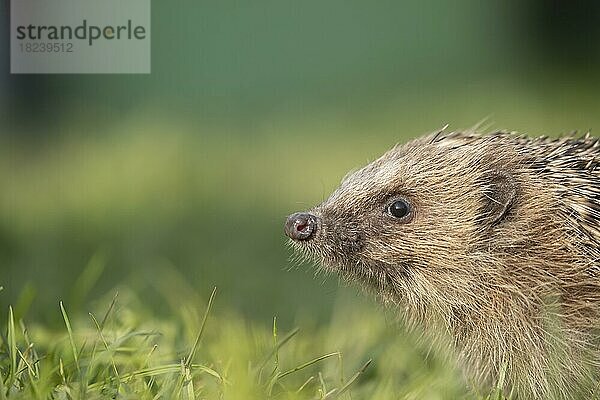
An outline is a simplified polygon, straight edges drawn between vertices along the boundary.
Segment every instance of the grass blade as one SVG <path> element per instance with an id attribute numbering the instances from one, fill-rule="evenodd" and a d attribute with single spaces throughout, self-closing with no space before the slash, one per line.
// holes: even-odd
<path id="1" fill-rule="evenodd" d="M 261 376 L 263 370 L 269 361 L 279 350 L 284 345 L 290 340 L 299 332 L 299 328 L 294 328 L 291 332 L 286 335 L 281 341 L 277 343 L 269 354 L 263 361 L 261 364 L 260 369 L 259 376 Z"/>
<path id="2" fill-rule="evenodd" d="M 354 382 L 362 375 L 372 362 L 372 359 L 369 359 L 343 386 L 334 392 L 328 394 L 324 399 L 330 400 L 338 398 L 347 391 Z"/>
<path id="3" fill-rule="evenodd" d="M 116 303 L 118 295 L 118 292 L 115 292 L 115 293 L 107 311 L 106 312 L 99 326 L 101 331 L 103 330 L 106 323 L 108 319 L 110 314 L 114 307 Z"/>
<path id="4" fill-rule="evenodd" d="M 203 318 L 200 329 L 193 345 L 187 358 L 186 357 L 185 366 L 189 368 L 190 367 L 198 346 L 204 330 L 207 319 L 209 314 L 216 294 L 217 288 L 215 287 L 212 292 L 207 305 Z"/>
<path id="5" fill-rule="evenodd" d="M 323 355 L 309 361 L 289 370 L 284 372 L 277 375 L 276 380 L 279 380 L 293 373 L 303 369 L 321 361 L 334 356 L 338 356 L 340 352 L 333 352 L 335 353 L 331 353 Z"/>
<path id="6" fill-rule="evenodd" d="M 60 301 L 60 307 L 63 318 L 65 323 L 69 338 L 77 371 L 80 372 L 80 369 L 77 350 L 71 325 L 67 314 L 62 301 Z"/>
<path id="7" fill-rule="evenodd" d="M 7 382 L 7 385 L 10 390 L 13 384 L 16 377 L 17 367 L 17 350 L 15 330 L 14 317 L 12 306 L 9 306 L 8 320 L 7 333 L 7 340 L 8 350 L 10 357 L 10 367 L 9 378 Z"/>
<path id="8" fill-rule="evenodd" d="M 314 376 L 310 376 L 299 388 L 300 389 L 297 389 L 295 393 L 298 394 L 309 384 L 314 380 Z"/>
<path id="9" fill-rule="evenodd" d="M 102 328 L 95 317 L 92 313 L 89 313 L 89 314 L 93 321 L 95 325 L 98 332 L 98 334 L 104 346 L 109 355 L 112 367 L 115 374 L 115 376 L 117 380 L 118 386 L 120 385 L 120 378 L 119 374 L 114 358 L 113 353 L 110 349 L 108 344 L 102 332 Z"/>

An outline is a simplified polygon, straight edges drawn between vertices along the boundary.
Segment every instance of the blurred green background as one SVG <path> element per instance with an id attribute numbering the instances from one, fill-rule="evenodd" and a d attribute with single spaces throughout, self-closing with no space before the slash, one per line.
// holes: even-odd
<path id="1" fill-rule="evenodd" d="M 66 300 L 76 311 L 85 311 L 89 301 L 122 286 L 138 293 L 155 314 L 168 313 L 158 292 L 177 289 L 183 281 L 205 295 L 218 285 L 217 312 L 232 312 L 265 327 L 277 315 L 282 327 L 290 327 L 301 318 L 319 323 L 330 322 L 337 301 L 367 313 L 380 310 L 354 288 L 339 288 L 336 278 L 314 277 L 313 267 L 293 263 L 281 228 L 286 214 L 307 208 L 326 197 L 347 171 L 370 161 L 392 145 L 450 124 L 451 129 L 468 128 L 483 120 L 484 128 L 516 130 L 534 135 L 600 128 L 600 7 L 598 2 L 522 1 L 302 1 L 191 1 L 152 3 L 152 73 L 148 75 L 8 75 L 8 37 L 0 42 L 0 286 L 0 310 L 16 303 L 18 315 L 59 327 L 58 300 Z M 0 19 L 8 27 L 8 0 Z"/>

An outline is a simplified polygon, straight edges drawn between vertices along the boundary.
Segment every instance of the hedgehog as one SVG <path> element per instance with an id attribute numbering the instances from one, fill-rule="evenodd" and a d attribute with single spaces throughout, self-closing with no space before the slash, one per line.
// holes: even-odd
<path id="1" fill-rule="evenodd" d="M 512 132 L 478 133 L 474 131 L 448 132 L 444 129 L 393 148 L 371 163 L 345 177 L 339 187 L 321 204 L 307 211 L 291 214 L 283 229 L 297 252 L 317 262 L 322 270 L 335 273 L 345 280 L 358 282 L 401 316 L 409 329 L 417 327 L 431 343 L 449 347 L 462 367 L 467 381 L 482 389 L 503 382 L 503 388 L 521 399 L 557 399 L 590 398 L 600 381 L 600 139 L 587 135 L 557 138 L 541 137 L 531 138 Z"/>

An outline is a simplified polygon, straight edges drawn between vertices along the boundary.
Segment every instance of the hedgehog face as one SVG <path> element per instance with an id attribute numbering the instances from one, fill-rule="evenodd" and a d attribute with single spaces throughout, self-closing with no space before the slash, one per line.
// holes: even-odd
<path id="1" fill-rule="evenodd" d="M 445 289 L 467 286 L 473 272 L 466 271 L 464 266 L 485 233 L 486 222 L 482 223 L 482 216 L 490 217 L 497 211 L 495 206 L 487 210 L 490 195 L 482 192 L 485 186 L 478 182 L 491 172 L 481 170 L 481 164 L 463 156 L 464 149 L 452 152 L 438 145 L 415 142 L 391 150 L 375 161 L 345 178 L 339 188 L 324 202 L 311 210 L 289 216 L 285 225 L 285 232 L 292 240 L 294 246 L 300 253 L 316 260 L 326 269 L 334 271 L 343 277 L 361 281 L 381 293 L 387 293 L 394 298 L 403 297 L 416 286 L 435 290 L 442 281 Z M 447 179 L 450 175 L 460 179 Z"/>

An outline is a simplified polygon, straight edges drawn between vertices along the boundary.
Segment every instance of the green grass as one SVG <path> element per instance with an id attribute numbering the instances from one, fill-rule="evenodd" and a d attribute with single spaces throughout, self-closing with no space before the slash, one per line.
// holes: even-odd
<path id="1" fill-rule="evenodd" d="M 169 317 L 153 317 L 144 300 L 131 292 L 119 293 L 98 302 L 98 309 L 87 316 L 69 314 L 68 304 L 56 304 L 56 313 L 63 315 L 64 327 L 55 330 L 33 323 L 29 327 L 25 319 L 15 319 L 13 310 L 9 307 L 0 352 L 0 399 L 138 399 L 424 399 L 503 399 L 499 391 L 480 397 L 467 391 L 449 360 L 429 351 L 428 347 L 385 318 L 385 312 L 370 315 L 362 310 L 350 310 L 340 305 L 338 317 L 325 327 L 311 324 L 283 331 L 274 317 L 270 326 L 253 323 L 233 314 L 219 315 L 210 309 L 218 299 L 215 288 L 203 307 L 196 303 L 197 297 L 184 286 L 182 298 L 189 298 L 188 303 L 178 303 Z"/>

